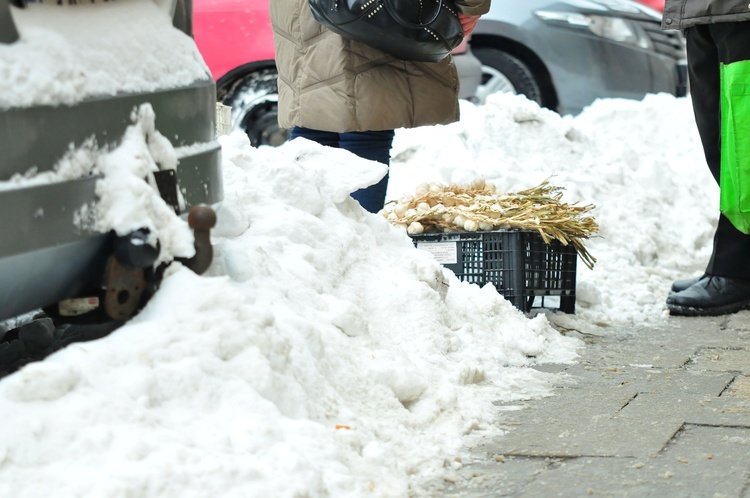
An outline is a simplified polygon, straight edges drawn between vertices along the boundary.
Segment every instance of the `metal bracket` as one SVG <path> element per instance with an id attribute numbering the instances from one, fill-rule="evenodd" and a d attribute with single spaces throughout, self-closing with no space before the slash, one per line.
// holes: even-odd
<path id="1" fill-rule="evenodd" d="M 176 175 L 175 170 L 168 169 L 170 170 L 161 170 L 153 173 L 156 184 L 161 197 L 165 202 L 173 208 L 176 214 L 180 214 Z"/>
<path id="2" fill-rule="evenodd" d="M 111 256 L 108 262 L 104 285 L 105 289 L 104 308 L 106 315 L 115 320 L 127 320 L 134 314 L 137 309 L 146 288 L 146 281 L 143 268 L 128 268 L 120 264 L 115 257 Z"/>

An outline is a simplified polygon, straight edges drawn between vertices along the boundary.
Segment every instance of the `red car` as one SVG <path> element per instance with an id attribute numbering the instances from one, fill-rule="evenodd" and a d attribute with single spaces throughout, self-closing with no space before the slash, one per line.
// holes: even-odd
<path id="1" fill-rule="evenodd" d="M 277 122 L 277 75 L 274 57 L 273 31 L 270 22 L 268 1 L 232 0 L 198 0 L 193 3 L 194 11 L 194 38 L 216 82 L 218 100 L 232 107 L 232 125 L 234 129 L 245 128 L 253 144 L 279 145 L 288 139 L 288 131 L 280 129 Z"/>
<path id="2" fill-rule="evenodd" d="M 660 12 L 663 12 L 664 7 L 665 3 L 665 0 L 638 0 L 639 2 L 652 8 Z"/>

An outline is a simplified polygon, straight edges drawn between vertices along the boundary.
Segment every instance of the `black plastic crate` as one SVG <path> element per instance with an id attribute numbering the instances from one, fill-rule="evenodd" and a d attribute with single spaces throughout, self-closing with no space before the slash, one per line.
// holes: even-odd
<path id="1" fill-rule="evenodd" d="M 547 245 L 538 232 L 518 230 L 487 231 L 421 234 L 411 236 L 416 247 L 430 251 L 447 268 L 453 271 L 459 279 L 482 286 L 491 282 L 501 295 L 522 311 L 528 312 L 535 308 L 558 309 L 566 313 L 575 313 L 575 303 L 577 250 L 571 245 L 566 246 L 556 240 Z"/>

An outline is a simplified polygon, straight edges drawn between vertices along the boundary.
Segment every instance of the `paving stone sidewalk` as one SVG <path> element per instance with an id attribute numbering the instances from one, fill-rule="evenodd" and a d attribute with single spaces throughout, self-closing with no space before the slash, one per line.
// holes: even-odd
<path id="1" fill-rule="evenodd" d="M 434 495 L 454 497 L 671 497 L 750 497 L 750 310 L 729 316 L 709 318 L 671 317 L 658 326 L 622 328 L 594 336 L 581 336 L 587 343 L 577 364 L 539 367 L 547 371 L 564 372 L 553 396 L 525 403 L 523 409 L 504 412 L 503 421 L 509 432 L 491 441 L 476 435 L 471 461 L 462 461 L 462 466 Z"/>

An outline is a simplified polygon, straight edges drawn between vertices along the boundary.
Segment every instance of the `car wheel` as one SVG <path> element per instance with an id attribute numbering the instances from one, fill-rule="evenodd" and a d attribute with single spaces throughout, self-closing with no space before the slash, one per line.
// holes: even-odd
<path id="1" fill-rule="evenodd" d="M 477 90 L 477 97 L 480 103 L 485 103 L 487 97 L 493 93 L 500 92 L 525 95 L 529 99 L 541 104 L 542 100 L 541 92 L 532 72 L 525 64 L 518 59 L 499 49 L 484 47 L 472 48 L 473 53 L 482 63 L 482 80 Z"/>
<path id="2" fill-rule="evenodd" d="M 278 96 L 277 73 L 275 69 L 267 68 L 250 73 L 246 75 L 232 86 L 223 99 L 222 103 L 232 107 L 232 131 L 242 130 L 247 134 L 253 146 L 265 145 L 278 146 L 289 140 L 289 130 L 281 129 L 278 124 Z"/>

